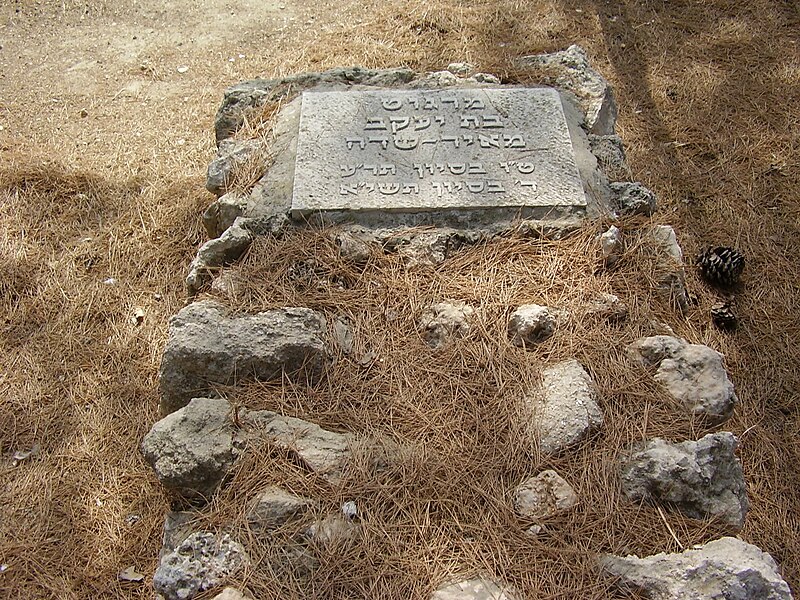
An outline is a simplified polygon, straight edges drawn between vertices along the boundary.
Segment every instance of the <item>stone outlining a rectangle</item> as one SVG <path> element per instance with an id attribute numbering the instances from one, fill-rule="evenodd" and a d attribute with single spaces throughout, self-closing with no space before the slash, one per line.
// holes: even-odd
<path id="1" fill-rule="evenodd" d="M 586 197 L 574 157 L 571 139 L 559 93 L 551 88 L 402 90 L 303 93 L 291 213 L 297 219 L 318 212 L 337 220 L 415 223 L 450 224 L 454 221 L 464 224 L 485 219 L 541 218 L 580 213 L 586 208 Z"/>

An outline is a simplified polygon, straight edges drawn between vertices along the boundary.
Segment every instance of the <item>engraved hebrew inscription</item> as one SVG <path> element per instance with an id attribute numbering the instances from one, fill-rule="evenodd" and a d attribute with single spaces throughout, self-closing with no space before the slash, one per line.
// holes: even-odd
<path id="1" fill-rule="evenodd" d="M 405 91 L 307 92 L 303 95 L 292 206 L 295 217 L 315 211 L 417 211 L 449 209 L 487 209 L 523 207 L 584 207 L 586 202 L 559 94 L 550 88 L 507 88 L 503 89 L 462 89 Z"/>

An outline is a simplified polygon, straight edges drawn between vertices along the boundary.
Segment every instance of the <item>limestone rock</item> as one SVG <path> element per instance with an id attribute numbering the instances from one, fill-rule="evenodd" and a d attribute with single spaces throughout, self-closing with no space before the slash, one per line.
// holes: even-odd
<path id="1" fill-rule="evenodd" d="M 618 227 L 611 225 L 609 229 L 600 236 L 601 252 L 602 258 L 605 266 L 612 267 L 619 261 L 623 252 L 623 246 L 621 238 L 621 232 Z"/>
<path id="2" fill-rule="evenodd" d="M 670 302 L 673 307 L 683 312 L 689 308 L 689 297 L 685 285 L 685 272 L 683 264 L 683 252 L 677 240 L 676 233 L 672 227 L 663 225 L 653 227 L 648 235 L 656 250 L 656 261 L 658 284 L 658 290 L 661 296 Z"/>
<path id="3" fill-rule="evenodd" d="M 603 570 L 620 579 L 620 585 L 656 600 L 792 600 L 792 595 L 789 586 L 780 576 L 778 566 L 772 557 L 755 546 L 746 543 L 736 538 L 725 537 L 679 554 L 668 554 L 664 553 L 642 558 L 632 555 L 625 557 L 606 555 L 600 561 Z"/>
<path id="4" fill-rule="evenodd" d="M 604 320 L 610 322 L 617 322 L 626 319 L 628 315 L 628 307 L 620 298 L 613 294 L 600 292 L 594 295 L 591 299 L 588 306 L 587 315 L 591 318 L 598 320 Z"/>
<path id="5" fill-rule="evenodd" d="M 462 77 L 466 77 L 467 76 L 474 71 L 474 67 L 472 64 L 465 62 L 454 62 L 447 65 L 447 70 L 455 75 Z"/>
<path id="6" fill-rule="evenodd" d="M 216 158 L 210 163 L 207 172 L 206 189 L 217 196 L 225 194 L 232 183 L 236 169 L 241 167 L 263 150 L 263 143 L 258 140 L 235 140 L 229 139 L 222 141 L 219 145 Z"/>
<path id="7" fill-rule="evenodd" d="M 202 532 L 192 534 L 173 551 L 162 558 L 153 580 L 153 585 L 156 591 L 164 596 L 165 600 L 189 600 L 199 593 L 219 585 L 228 577 L 234 574 L 246 565 L 249 561 L 244 548 L 226 534 L 218 535 Z"/>
<path id="8" fill-rule="evenodd" d="M 300 378 L 319 376 L 327 360 L 328 356 L 322 337 L 327 327 L 323 316 L 306 308 L 284 308 L 251 315 L 230 316 L 222 305 L 212 301 L 202 301 L 188 305 L 170 320 L 169 338 L 162 358 L 160 374 L 161 406 L 162 413 L 170 413 L 185 405 L 190 399 L 207 393 L 216 384 L 233 384 L 236 380 L 251 379 L 268 380 L 285 373 L 298 373 Z"/>
<path id="9" fill-rule="evenodd" d="M 747 494 L 741 465 L 735 454 L 737 440 L 730 432 L 708 434 L 699 440 L 673 444 L 659 438 L 655 438 L 633 452 L 621 465 L 621 475 L 624 493 L 632 500 L 653 500 L 673 504 L 687 516 L 700 519 L 710 516 L 719 517 L 738 530 L 742 528 L 748 508 Z"/>
<path id="10" fill-rule="evenodd" d="M 260 107 L 268 103 L 283 100 L 288 93 L 298 93 L 316 86 L 323 86 L 327 87 L 361 85 L 380 87 L 392 87 L 404 84 L 412 80 L 416 74 L 411 70 L 404 68 L 377 70 L 358 67 L 334 68 L 324 72 L 312 72 L 271 80 L 259 79 L 240 83 L 226 90 L 223 101 L 215 117 L 215 128 L 217 143 L 232 136 L 242 125 L 246 110 Z"/>
<path id="11" fill-rule="evenodd" d="M 678 265 L 682 265 L 683 261 L 683 251 L 678 243 L 676 234 L 674 230 L 671 226 L 659 225 L 653 228 L 650 236 L 666 257 L 673 261 Z"/>
<path id="12" fill-rule="evenodd" d="M 231 406 L 224 400 L 204 398 L 195 398 L 186 406 L 172 413 L 155 424 L 142 442 L 142 452 L 163 485 L 189 496 L 209 497 L 220 483 L 239 454 L 241 445 L 233 426 L 230 413 Z"/>
<path id="13" fill-rule="evenodd" d="M 519 307 L 511 315 L 508 328 L 510 338 L 513 344 L 521 347 L 538 343 L 552 336 L 555 331 L 557 324 L 556 313 L 551 308 L 534 304 L 527 304 Z"/>
<path id="14" fill-rule="evenodd" d="M 603 415 L 595 400 L 595 394 L 590 376 L 577 360 L 570 360 L 554 365 L 544 371 L 542 388 L 526 396 L 525 402 L 532 415 L 530 430 L 533 445 L 537 444 L 543 454 L 555 454 L 579 442 L 593 430 L 599 428 L 603 421 Z"/>
<path id="15" fill-rule="evenodd" d="M 630 178 L 631 174 L 630 170 L 627 164 L 623 143 L 621 139 L 618 135 L 599 135 L 589 134 L 588 138 L 592 154 L 597 158 L 599 167 L 609 180 L 614 181 L 626 180 Z"/>
<path id="16" fill-rule="evenodd" d="M 474 317 L 475 311 L 472 307 L 462 302 L 441 302 L 428 307 L 422 314 L 419 321 L 419 327 L 425 340 L 430 347 L 437 348 L 443 346 L 454 337 L 463 337 L 467 335 L 470 329 L 470 320 Z"/>
<path id="17" fill-rule="evenodd" d="M 226 587 L 221 593 L 215 596 L 212 600 L 252 600 L 249 596 L 245 596 L 243 593 L 236 589 L 231 587 Z"/>
<path id="18" fill-rule="evenodd" d="M 366 231 L 354 230 L 339 232 L 334 239 L 339 249 L 339 254 L 345 261 L 353 263 L 357 265 L 363 265 L 367 263 L 375 251 L 377 246 L 377 241 L 374 235 Z"/>
<path id="19" fill-rule="evenodd" d="M 639 182 L 619 182 L 610 184 L 612 195 L 612 205 L 616 213 L 622 216 L 628 216 L 637 215 L 650 216 L 655 213 L 657 203 L 655 194 Z"/>
<path id="20" fill-rule="evenodd" d="M 523 57 L 517 61 L 519 66 L 523 68 L 537 67 L 553 73 L 555 86 L 572 92 L 578 97 L 586 116 L 586 126 L 590 133 L 601 135 L 613 135 L 618 112 L 612 88 L 604 77 L 591 66 L 585 52 L 580 46 L 572 45 L 566 50 L 554 53 Z"/>
<path id="21" fill-rule="evenodd" d="M 515 597 L 507 588 L 503 587 L 496 582 L 482 577 L 477 577 L 472 579 L 464 580 L 443 586 L 436 590 L 431 597 L 431 600 L 515 600 Z"/>
<path id="22" fill-rule="evenodd" d="M 297 456 L 308 469 L 333 484 L 338 483 L 341 479 L 343 471 L 351 455 L 350 448 L 350 437 L 346 434 L 337 433 L 324 429 L 313 423 L 296 418 L 285 416 L 269 411 L 242 411 L 242 421 L 252 424 L 255 430 L 253 435 Z"/>
<path id="23" fill-rule="evenodd" d="M 516 488 L 514 498 L 514 507 L 517 513 L 524 517 L 538 520 L 547 518 L 568 510 L 577 504 L 578 498 L 573 488 L 553 470 L 547 470 L 524 481 Z"/>
<path id="24" fill-rule="evenodd" d="M 168 553 L 173 551 L 190 535 L 194 532 L 193 525 L 193 520 L 196 514 L 186 511 L 170 511 L 166 513 L 164 520 L 162 538 L 162 547 L 159 553 L 159 559 Z"/>
<path id="25" fill-rule="evenodd" d="M 203 224 L 210 238 L 218 238 L 223 235 L 226 230 L 233 225 L 237 218 L 241 217 L 244 213 L 248 203 L 248 194 L 236 191 L 232 191 L 225 194 L 212 203 L 203 214 Z"/>
<path id="26" fill-rule="evenodd" d="M 260 493 L 248 514 L 247 519 L 251 529 L 266 532 L 279 528 L 312 507 L 314 503 L 311 499 L 301 497 L 275 486 L 270 486 Z"/>
<path id="27" fill-rule="evenodd" d="M 628 346 L 628 352 L 631 357 L 648 366 L 658 366 L 654 379 L 665 385 L 667 391 L 693 414 L 705 417 L 712 424 L 722 423 L 730 417 L 738 401 L 732 384 L 723 365 L 723 356 L 707 346 L 691 344 L 682 339 L 670 336 L 655 336 L 641 339 Z"/>
<path id="28" fill-rule="evenodd" d="M 186 281 L 187 291 L 190 297 L 196 295 L 206 283 L 210 281 L 214 270 L 232 263 L 242 256 L 252 243 L 252 234 L 235 222 L 218 238 L 209 240 L 199 250 L 197 255 L 190 265 Z"/>

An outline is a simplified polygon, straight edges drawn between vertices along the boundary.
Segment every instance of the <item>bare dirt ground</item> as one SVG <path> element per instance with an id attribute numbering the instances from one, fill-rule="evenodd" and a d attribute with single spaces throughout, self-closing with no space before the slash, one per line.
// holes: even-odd
<path id="1" fill-rule="evenodd" d="M 722 350 L 743 404 L 729 427 L 741 440 L 740 451 L 753 507 L 740 537 L 773 554 L 794 590 L 800 589 L 800 356 L 797 348 L 800 208 L 797 123 L 800 119 L 800 11 L 793 1 L 604 2 L 585 0 L 435 2 L 227 1 L 40 2 L 7 0 L 0 8 L 0 433 L 0 596 L 11 598 L 150 598 L 149 585 L 118 582 L 117 573 L 130 565 L 149 576 L 155 569 L 163 515 L 170 503 L 138 453 L 139 441 L 157 418 L 157 372 L 168 318 L 185 303 L 184 269 L 204 238 L 199 215 L 212 198 L 203 189 L 205 167 L 213 155 L 213 117 L 225 87 L 241 80 L 352 64 L 437 70 L 454 61 L 466 61 L 511 81 L 517 76 L 510 64 L 518 56 L 581 44 L 615 88 L 621 112 L 619 125 L 634 176 L 659 194 L 662 221 L 675 225 L 687 255 L 715 242 L 738 245 L 748 258 L 745 287 L 735 304 L 743 325 L 731 336 L 709 328 L 706 315 L 714 295 L 690 278 L 701 304 L 685 318 L 656 313 L 679 333 Z M 607 589 L 578 567 L 562 577 L 558 564 L 581 560 L 582 551 L 676 550 L 665 527 L 637 540 L 598 542 L 595 529 L 585 523 L 536 550 L 515 555 L 500 545 L 476 550 L 484 562 L 530 593 L 539 590 L 542 598 L 604 597 Z M 446 568 L 386 565 L 378 545 L 373 554 L 343 563 L 361 576 L 352 588 L 326 580 L 312 591 L 315 597 L 425 597 L 426 589 L 405 587 L 407 574 L 444 573 Z M 625 383 L 599 381 L 608 408 L 643 436 L 669 429 L 665 420 L 648 429 L 647 419 L 631 408 Z M 686 546 L 720 535 L 718 525 L 675 520 L 671 524 Z M 628 536 L 623 517 L 587 511 L 578 516 Z M 500 247 L 495 256 L 517 269 L 518 250 Z M 467 254 L 445 268 L 442 276 L 472 268 Z M 38 454 L 16 465 L 10 456 L 38 445 Z M 547 580 L 531 575 L 533 559 L 552 572 Z M 426 560 L 421 538 L 412 554 L 399 545 L 396 552 Z M 223 504 L 236 496 L 229 490 L 213 514 L 236 512 Z M 269 269 L 254 263 L 265 250 L 246 266 L 267 278 Z M 696 436 L 692 423 L 681 423 L 680 437 Z M 269 590 L 269 583 L 254 576 L 253 590 Z M 579 461 L 560 464 L 579 478 Z M 283 300 L 278 296 L 253 302 L 253 308 Z M 637 321 L 625 335 L 647 331 Z M 134 310 L 145 311 L 138 326 Z"/>

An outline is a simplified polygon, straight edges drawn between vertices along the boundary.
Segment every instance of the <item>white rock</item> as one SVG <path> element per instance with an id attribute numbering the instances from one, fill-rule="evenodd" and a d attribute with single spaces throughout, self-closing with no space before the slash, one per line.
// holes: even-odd
<path id="1" fill-rule="evenodd" d="M 780 576 L 778 566 L 772 557 L 754 546 L 732 537 L 725 537 L 679 554 L 659 554 L 643 558 L 635 556 L 622 557 L 606 554 L 600 562 L 603 569 L 610 574 L 619 578 L 622 586 L 641 593 L 653 600 L 792 600 L 792 595 L 789 586 Z"/>
<path id="2" fill-rule="evenodd" d="M 535 519 L 544 519 L 568 510 L 577 504 L 578 498 L 573 488 L 553 470 L 547 470 L 524 481 L 515 489 L 514 500 L 514 507 L 517 513 L 524 517 Z"/>
<path id="3" fill-rule="evenodd" d="M 276 486 L 271 486 L 260 492 L 247 516 L 247 520 L 251 528 L 258 531 L 267 532 L 278 528 L 310 509 L 315 504 L 311 499 L 298 496 Z"/>
<path id="4" fill-rule="evenodd" d="M 465 62 L 454 62 L 447 65 L 447 70 L 455 75 L 460 76 L 465 76 L 472 72 L 474 68 L 472 64 Z"/>
<path id="5" fill-rule="evenodd" d="M 609 229 L 600 236 L 602 258 L 606 266 L 612 267 L 618 261 L 622 254 L 623 248 L 621 237 L 621 232 L 619 228 L 612 225 Z"/>
<path id="6" fill-rule="evenodd" d="M 637 448 L 621 463 L 621 475 L 623 491 L 632 501 L 653 500 L 674 506 L 689 517 L 701 519 L 711 516 L 720 518 L 738 530 L 743 527 L 749 504 L 741 465 L 735 454 L 737 440 L 731 433 L 722 432 L 707 435 L 699 440 L 673 444 L 658 437 Z"/>
<path id="7" fill-rule="evenodd" d="M 534 304 L 527 304 L 519 307 L 512 314 L 509 321 L 508 332 L 513 344 L 524 347 L 543 341 L 554 334 L 557 324 L 556 313 L 551 308 Z"/>
<path id="8" fill-rule="evenodd" d="M 669 258 L 679 265 L 682 265 L 683 259 L 683 251 L 678 243 L 676 234 L 674 230 L 671 226 L 663 225 L 659 225 L 652 228 L 651 236 L 654 241 L 663 251 Z"/>
<path id="9" fill-rule="evenodd" d="M 628 307 L 620 298 L 613 294 L 601 292 L 592 297 L 587 308 L 587 314 L 590 318 L 612 322 L 617 322 L 626 319 L 628 315 Z"/>
<path id="10" fill-rule="evenodd" d="M 692 413 L 706 418 L 713 424 L 722 423 L 730 417 L 738 401 L 732 384 L 723 365 L 723 355 L 706 346 L 691 344 L 682 339 L 670 336 L 655 336 L 641 339 L 628 346 L 627 352 L 630 356 L 646 365 L 659 365 L 654 378 L 663 384 L 669 393 Z"/>
<path id="11" fill-rule="evenodd" d="M 515 600 L 515 596 L 505 587 L 503 587 L 496 582 L 482 577 L 477 577 L 469 580 L 464 580 L 441 587 L 434 592 L 430 600 Z"/>
<path id="12" fill-rule="evenodd" d="M 526 406 L 531 416 L 530 428 L 531 444 L 538 447 L 545 455 L 557 453 L 579 442 L 591 432 L 602 425 L 603 415 L 595 400 L 594 387 L 590 377 L 580 363 L 575 360 L 569 360 L 550 367 L 544 371 L 542 388 L 534 391 L 525 397 Z"/>
<path id="13" fill-rule="evenodd" d="M 199 593 L 215 587 L 245 566 L 250 561 L 242 545 L 232 539 L 227 534 L 217 535 L 210 533 L 193 533 L 173 551 L 163 557 L 153 579 L 153 585 L 156 591 L 164 596 L 165 600 L 189 600 Z"/>
<path id="14" fill-rule="evenodd" d="M 464 337 L 469 333 L 471 320 L 475 314 L 475 310 L 463 302 L 441 302 L 428 307 L 422 314 L 419 320 L 419 327 L 425 340 L 430 347 L 437 348 L 442 346 L 455 337 Z"/>
<path id="15" fill-rule="evenodd" d="M 245 596 L 243 593 L 236 589 L 231 587 L 226 587 L 221 593 L 215 596 L 212 600 L 251 600 L 250 596 Z"/>

